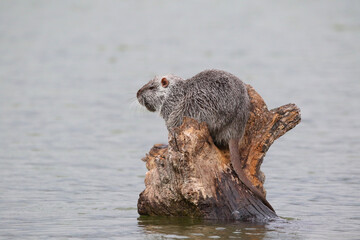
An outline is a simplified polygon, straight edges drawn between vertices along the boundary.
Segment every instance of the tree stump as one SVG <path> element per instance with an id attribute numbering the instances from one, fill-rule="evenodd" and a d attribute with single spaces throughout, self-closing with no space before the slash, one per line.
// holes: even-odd
<path id="1" fill-rule="evenodd" d="M 138 202 L 138 211 L 140 215 L 185 216 L 197 217 L 208 219 L 264 221 L 278 216 L 270 209 L 241 182 L 231 166 L 228 149 L 219 149 L 214 143 L 209 133 L 206 123 L 200 123 L 193 119 L 184 118 L 183 124 L 177 128 L 169 136 L 169 145 L 157 144 L 153 147 L 143 160 L 146 164 L 148 171 L 145 178 L 145 189 L 140 195 Z M 275 140 L 297 125 L 301 120 L 299 108 L 294 104 L 288 104 L 269 111 L 263 99 L 251 86 L 247 84 L 247 88 L 251 101 L 251 113 L 246 127 L 245 134 L 239 146 L 242 162 L 246 164 L 242 167 L 250 181 L 265 195 L 264 183 L 265 175 L 260 169 L 264 157 L 269 148 Z"/>

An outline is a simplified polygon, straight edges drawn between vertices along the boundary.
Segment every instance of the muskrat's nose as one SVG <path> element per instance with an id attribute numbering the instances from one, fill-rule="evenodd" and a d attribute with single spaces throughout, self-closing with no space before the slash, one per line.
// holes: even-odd
<path id="1" fill-rule="evenodd" d="M 137 98 L 139 98 L 139 97 L 143 91 L 142 87 L 141 90 L 140 88 L 137 92 Z"/>

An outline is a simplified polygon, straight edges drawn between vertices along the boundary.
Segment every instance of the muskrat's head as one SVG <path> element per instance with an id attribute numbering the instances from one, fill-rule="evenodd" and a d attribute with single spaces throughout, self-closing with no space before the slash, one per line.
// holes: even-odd
<path id="1" fill-rule="evenodd" d="M 182 78 L 172 75 L 168 75 L 164 76 L 157 76 L 151 80 L 145 85 L 137 92 L 137 98 L 140 104 L 146 107 L 151 112 L 159 111 L 165 100 L 171 90 L 179 81 L 183 80 Z"/>

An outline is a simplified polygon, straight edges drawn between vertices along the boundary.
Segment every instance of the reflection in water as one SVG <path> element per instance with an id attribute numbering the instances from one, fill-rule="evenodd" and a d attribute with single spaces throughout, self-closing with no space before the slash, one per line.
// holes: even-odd
<path id="1" fill-rule="evenodd" d="M 138 225 L 150 239 L 155 238 L 172 238 L 177 239 L 186 238 L 207 239 L 211 238 L 228 239 L 236 238 L 243 239 L 257 239 L 272 238 L 276 239 L 277 234 L 282 233 L 284 228 L 286 228 L 290 238 L 293 231 L 289 231 L 289 229 L 295 230 L 296 226 L 296 222 L 290 222 L 284 219 L 280 219 L 265 223 L 241 222 L 229 221 L 204 220 L 185 217 L 158 217 L 142 216 L 138 218 Z"/>

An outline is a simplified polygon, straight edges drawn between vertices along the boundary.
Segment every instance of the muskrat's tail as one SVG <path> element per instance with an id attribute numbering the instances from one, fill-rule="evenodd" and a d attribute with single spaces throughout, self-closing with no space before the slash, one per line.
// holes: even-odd
<path id="1" fill-rule="evenodd" d="M 276 212 L 275 211 L 271 205 L 266 199 L 264 195 L 252 184 L 245 174 L 244 169 L 243 171 L 242 165 L 240 160 L 240 156 L 238 144 L 239 144 L 239 139 L 230 139 L 229 144 L 230 155 L 230 159 L 234 169 L 238 176 L 241 182 L 247 187 L 248 187 L 251 192 L 261 200 L 264 204 L 265 205 L 274 212 Z"/>

